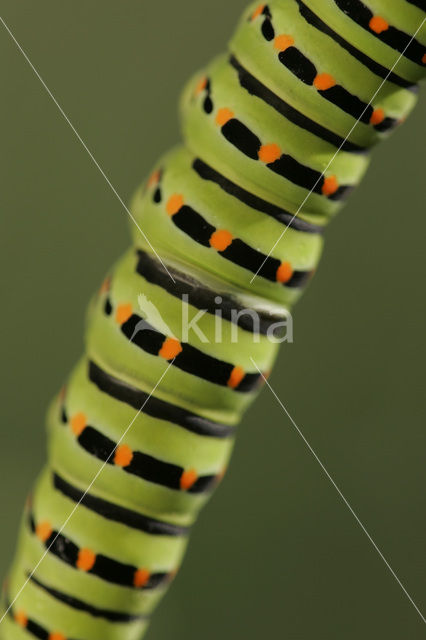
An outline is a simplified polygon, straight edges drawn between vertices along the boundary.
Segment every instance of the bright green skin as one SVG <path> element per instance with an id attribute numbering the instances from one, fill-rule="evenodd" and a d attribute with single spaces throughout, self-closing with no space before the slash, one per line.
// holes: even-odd
<path id="1" fill-rule="evenodd" d="M 152 190 L 144 184 L 135 195 L 131 211 L 163 260 L 205 283 L 218 292 L 235 295 L 243 307 L 275 311 L 291 308 L 302 292 L 259 277 L 250 285 L 252 273 L 224 259 L 216 250 L 202 246 L 178 229 L 166 211 L 166 202 L 172 194 L 179 193 L 216 228 L 226 229 L 266 255 L 284 229 L 282 224 L 225 193 L 214 183 L 201 180 L 190 167 L 196 155 L 240 186 L 295 214 L 308 192 L 247 157 L 226 141 L 214 120 L 219 107 L 227 107 L 266 143 L 274 142 L 303 163 L 322 171 L 336 151 L 335 147 L 282 117 L 270 106 L 243 89 L 223 55 L 188 84 L 181 105 L 185 145 L 173 150 L 156 165 L 166 170 L 162 182 L 163 199 L 160 205 L 152 203 Z M 88 381 L 85 364 L 89 355 L 114 375 L 150 393 L 168 366 L 164 359 L 143 352 L 125 338 L 114 319 L 103 314 L 106 293 L 96 295 L 90 307 L 84 360 L 77 365 L 67 384 L 67 413 L 83 412 L 108 437 L 117 442 L 136 414 L 134 409 L 107 396 Z M 355 119 L 322 98 L 315 89 L 302 83 L 278 62 L 275 48 L 260 35 L 259 20 L 249 21 L 256 4 L 247 9 L 229 48 L 254 76 L 306 115 L 345 138 Z M 62 532 L 82 548 L 88 548 L 122 562 L 156 571 L 176 571 L 181 563 L 188 539 L 152 535 L 109 521 L 80 505 Z M 124 442 L 131 448 L 188 469 L 196 468 L 200 475 L 219 474 L 228 463 L 233 443 L 232 438 L 220 439 L 193 434 L 177 425 L 142 414 L 137 417 Z M 52 488 L 49 472 L 53 467 L 83 492 L 103 464 L 79 446 L 73 433 L 60 423 L 59 397 L 52 404 L 48 417 L 49 461 L 35 489 L 32 509 L 37 521 L 48 520 L 57 532 L 75 505 Z M 274 0 L 269 3 L 276 34 L 292 33 L 299 47 L 319 68 L 332 72 L 336 80 L 368 103 L 381 80 L 325 35 L 309 26 L 301 17 L 293 0 Z M 172 490 L 125 473 L 120 467 L 107 465 L 90 493 L 144 514 L 178 525 L 192 525 L 207 496 Z M 95 607 L 133 614 L 150 614 L 166 589 L 148 591 L 115 586 L 70 566 L 48 553 L 35 574 L 39 580 Z M 62 604 L 30 583 L 13 606 L 49 631 L 77 640 L 137 639 L 143 635 L 148 622 L 111 623 Z M 241 394 L 193 376 L 172 366 L 154 395 L 211 419 L 235 426 L 256 394 Z M 136 258 L 133 248 L 114 266 L 110 296 L 114 306 L 125 301 L 138 310 L 138 294 L 144 293 L 156 306 L 176 338 L 182 337 L 181 301 L 135 273 Z M 238 328 L 238 343 L 231 342 L 231 322 L 222 321 L 223 342 L 214 343 L 215 316 L 205 314 L 199 324 L 211 343 L 204 344 L 191 332 L 190 343 L 211 355 L 253 372 L 252 357 L 263 371 L 271 370 L 278 347 L 263 336 L 256 342 L 248 332 Z M 335 8 L 334 0 L 309 0 L 308 4 L 327 24 L 373 59 L 390 69 L 398 55 Z M 295 269 L 315 269 L 322 249 L 321 236 L 288 229 L 272 256 L 290 262 Z M 31 534 L 25 521 L 7 592 L 11 601 L 46 548 L 39 539 Z M 368 0 L 373 11 L 408 33 L 413 33 L 423 18 L 422 12 L 404 0 Z M 405 118 L 416 102 L 414 93 L 387 82 L 373 103 L 395 119 Z M 326 175 L 335 174 L 341 183 L 358 184 L 368 166 L 368 157 L 341 151 Z M 324 226 L 341 205 L 314 192 L 298 216 Z M 373 145 L 384 137 L 370 125 L 359 123 L 349 139 L 359 145 Z M 204 73 L 211 79 L 214 111 L 208 116 L 201 107 L 205 94 L 194 97 L 194 89 Z M 0 628 L 0 639 L 25 640 L 31 636 L 8 616 Z M 424 75 L 424 68 L 404 58 L 398 64 L 397 74 L 414 83 Z M 134 246 L 150 251 L 141 233 L 132 225 Z M 189 306 L 189 318 L 196 316 L 199 310 Z M 425 43 L 425 29 L 416 38 Z"/>

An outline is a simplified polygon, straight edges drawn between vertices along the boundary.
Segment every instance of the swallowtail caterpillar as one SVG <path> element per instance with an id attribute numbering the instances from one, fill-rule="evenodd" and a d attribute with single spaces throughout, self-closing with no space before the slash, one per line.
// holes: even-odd
<path id="1" fill-rule="evenodd" d="M 229 462 L 237 424 L 264 380 L 253 365 L 252 357 L 265 374 L 271 370 L 278 348 L 268 334 L 300 296 L 319 262 L 323 230 L 367 170 L 369 149 L 405 119 L 416 103 L 416 83 L 424 76 L 426 65 L 426 29 L 421 30 L 411 39 L 425 16 L 422 0 L 273 0 L 247 8 L 226 52 L 197 74 L 184 91 L 181 107 L 184 144 L 161 158 L 134 198 L 131 211 L 168 268 L 161 263 L 135 227 L 132 247 L 110 272 L 91 303 L 86 352 L 52 404 L 48 414 L 49 460 L 25 508 L 18 551 L 2 596 L 3 611 L 10 609 L 0 628 L 1 639 L 97 640 L 142 638 L 151 614 L 178 571 L 196 515 L 221 479 Z M 183 340 L 182 307 L 190 320 L 206 309 L 199 326 L 209 339 L 208 344 L 193 332 Z M 155 308 L 142 316 L 138 296 L 141 292 Z M 15 597 L 46 549 L 47 555 L 15 602 Z M 218 307 L 221 312 L 222 342 L 214 341 Z M 86 489 L 105 461 L 105 467 L 87 494 Z M 75 504 L 80 505 L 61 531 Z M 122 433 L 135 420 L 123 442 Z"/>

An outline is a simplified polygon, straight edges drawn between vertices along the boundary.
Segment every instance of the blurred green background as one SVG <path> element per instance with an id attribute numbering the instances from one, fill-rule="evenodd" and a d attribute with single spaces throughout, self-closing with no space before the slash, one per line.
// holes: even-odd
<path id="1" fill-rule="evenodd" d="M 328 231 L 325 255 L 314 283 L 295 311 L 295 344 L 285 346 L 271 383 L 419 607 L 425 606 L 424 525 L 424 364 L 426 353 L 425 312 L 424 112 L 426 93 L 423 89 L 420 105 L 408 123 L 374 154 L 374 164 L 363 185 Z M 424 627 L 416 612 L 268 390 L 244 420 L 228 478 L 199 519 L 182 573 L 157 613 L 148 636 L 150 640 L 281 637 L 300 640 L 423 639 Z M 0 574 L 4 575 L 15 543 L 19 515 L 29 487 L 45 456 L 44 414 L 47 405 L 82 350 L 84 310 L 108 266 L 129 246 L 128 217 L 3 27 L 0 31 L 1 101 L 1 263 L 2 427 L 0 479 L 1 527 Z M 125 201 L 150 169 L 157 156 L 178 140 L 177 98 L 188 75 L 223 48 L 244 5 L 244 1 L 112 1 L 1 0 L 2 15 Z"/>

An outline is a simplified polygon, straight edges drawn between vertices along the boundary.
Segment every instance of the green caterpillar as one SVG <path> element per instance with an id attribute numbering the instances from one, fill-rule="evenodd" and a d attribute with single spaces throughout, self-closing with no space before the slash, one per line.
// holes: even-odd
<path id="1" fill-rule="evenodd" d="M 142 637 L 152 612 L 178 571 L 196 515 L 223 477 L 231 454 L 237 423 L 265 381 L 253 361 L 267 377 L 279 349 L 277 336 L 316 268 L 322 251 L 322 231 L 367 170 L 369 149 L 405 119 L 416 103 L 416 84 L 426 73 L 426 29 L 418 30 L 426 13 L 422 0 L 275 0 L 247 8 L 227 51 L 191 80 L 183 95 L 181 110 L 185 144 L 164 156 L 134 198 L 131 211 L 152 245 L 132 226 L 133 246 L 107 276 L 90 305 L 85 354 L 48 412 L 49 460 L 25 509 L 17 555 L 3 591 L 0 638 L 22 640 L 32 636 L 44 640 L 130 640 Z M 164 262 L 152 252 L 153 245 Z"/>

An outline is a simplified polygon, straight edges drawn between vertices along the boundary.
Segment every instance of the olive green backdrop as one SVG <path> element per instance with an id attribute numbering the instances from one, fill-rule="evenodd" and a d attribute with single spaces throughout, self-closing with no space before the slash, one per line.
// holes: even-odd
<path id="1" fill-rule="evenodd" d="M 374 154 L 374 164 L 363 185 L 331 228 L 321 268 L 295 315 L 295 343 L 285 347 L 271 383 L 419 607 L 425 606 L 424 516 L 424 365 L 426 353 L 424 162 L 426 93 L 423 89 L 422 102 L 408 123 Z M 183 571 L 154 618 L 149 640 L 191 640 L 281 638 L 301 640 L 416 640 L 424 637 L 424 626 L 416 612 L 268 390 L 264 391 L 259 402 L 243 421 L 230 474 L 198 521 Z M 10 559 L 22 504 L 45 455 L 44 411 L 82 349 L 84 308 L 106 270 L 129 244 L 128 217 L 5 30 L 0 24 L 1 222 L 1 361 L 0 572 L 3 576 Z M 244 5 L 243 0 L 113 1 L 1 0 L 1 13 L 125 201 L 149 170 L 157 156 L 178 140 L 176 105 L 180 89 L 190 74 L 223 48 Z"/>

